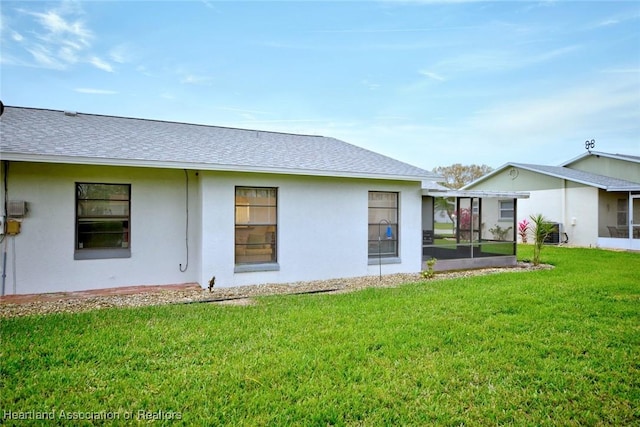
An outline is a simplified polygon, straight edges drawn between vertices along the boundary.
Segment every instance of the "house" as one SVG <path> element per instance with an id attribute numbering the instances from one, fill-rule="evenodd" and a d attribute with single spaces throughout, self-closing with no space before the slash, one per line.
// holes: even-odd
<path id="1" fill-rule="evenodd" d="M 569 245 L 640 250 L 640 156 L 589 151 L 558 166 L 552 166 L 518 163 L 508 163 L 463 188 L 464 190 L 525 191 L 530 192 L 530 198 L 519 203 L 518 220 L 527 219 L 531 215 L 541 214 L 551 222 L 558 225 L 556 233 L 550 241 L 554 243 L 565 243 Z M 501 203 L 495 213 L 500 219 L 503 210 L 511 208 L 507 200 Z"/>
<path id="2" fill-rule="evenodd" d="M 0 119 L 1 195 L 3 200 L 1 245 L 6 259 L 2 272 L 2 295 L 84 290 L 100 288 L 197 282 L 205 287 L 213 277 L 218 287 L 273 283 L 397 273 L 414 273 L 422 270 L 422 182 L 437 179 L 430 172 L 329 137 L 290 134 L 32 108 L 6 107 Z"/>

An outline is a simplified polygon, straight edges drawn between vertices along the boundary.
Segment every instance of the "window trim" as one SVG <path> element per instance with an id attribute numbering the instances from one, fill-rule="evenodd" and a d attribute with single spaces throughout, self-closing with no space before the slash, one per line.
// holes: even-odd
<path id="1" fill-rule="evenodd" d="M 256 186 L 244 185 L 238 185 L 234 187 L 234 272 L 238 273 L 264 271 L 275 271 L 279 270 L 278 257 L 278 233 L 279 211 L 278 207 L 279 187 Z M 236 251 L 239 246 L 236 233 L 239 227 L 274 227 L 273 235 L 274 241 L 272 244 L 273 250 L 272 261 L 238 262 L 238 256 Z M 262 223 L 248 224 L 238 223 L 238 216 L 237 218 L 238 207 L 237 198 L 239 189 L 260 190 L 273 190 L 275 193 L 275 205 L 254 205 L 258 207 L 275 208 L 274 223 Z"/>
<path id="2" fill-rule="evenodd" d="M 395 238 L 391 240 L 395 242 L 395 253 L 386 253 L 371 252 L 370 249 L 372 242 L 376 242 L 378 241 L 369 239 L 369 228 L 372 226 L 380 226 L 380 223 L 371 223 L 367 222 L 368 229 L 367 233 L 368 237 L 367 242 L 368 249 L 367 252 L 369 264 L 381 262 L 385 264 L 396 263 L 400 263 L 400 192 L 396 191 L 369 190 L 367 194 L 367 213 L 368 217 L 371 209 L 395 209 L 396 223 L 389 223 L 393 229 L 395 226 L 396 233 Z M 395 194 L 395 207 L 390 208 L 386 207 L 382 208 L 378 207 L 372 207 L 370 204 L 370 197 L 372 193 L 389 194 Z"/>
<path id="3" fill-rule="evenodd" d="M 501 221 L 513 221 L 515 217 L 515 203 L 513 199 L 504 199 L 498 201 L 498 220 Z M 510 202 L 512 205 L 511 209 L 503 209 L 502 206 L 503 202 Z M 505 212 L 511 212 L 511 216 L 507 217 L 506 217 L 502 214 Z"/>
<path id="4" fill-rule="evenodd" d="M 132 187 L 130 183 L 117 183 L 95 182 L 74 182 L 74 198 L 75 202 L 74 213 L 74 260 L 114 259 L 131 258 L 131 253 L 131 194 Z M 126 248 L 113 247 L 105 248 L 79 248 L 79 232 L 80 218 L 78 214 L 79 199 L 78 196 L 78 185 L 103 185 L 128 186 L 128 213 L 127 217 L 128 229 L 128 244 Z M 97 200 L 104 200 L 102 199 L 94 199 Z"/>

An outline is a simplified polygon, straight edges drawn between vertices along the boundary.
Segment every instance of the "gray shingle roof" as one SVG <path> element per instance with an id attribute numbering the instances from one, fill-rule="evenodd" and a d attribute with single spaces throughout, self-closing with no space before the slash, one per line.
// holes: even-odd
<path id="1" fill-rule="evenodd" d="M 583 171 L 560 166 L 551 166 L 530 164 L 518 163 L 510 163 L 509 165 L 555 177 L 561 178 L 610 191 L 640 191 L 640 183 L 624 180 L 606 176 Z"/>
<path id="2" fill-rule="evenodd" d="M 584 153 L 577 157 L 569 160 L 559 165 L 562 166 L 568 166 L 586 157 L 593 156 L 603 157 L 622 160 L 631 162 L 640 163 L 640 156 L 629 155 L 627 154 L 621 154 L 617 153 L 615 154 L 596 151 L 591 151 Z"/>
<path id="3" fill-rule="evenodd" d="M 291 134 L 141 119 L 88 114 L 69 115 L 62 111 L 19 107 L 6 107 L 0 121 L 0 153 L 5 160 L 41 161 L 61 163 L 78 163 L 187 168 L 207 170 L 225 170 L 371 178 L 421 180 L 435 178 L 433 173 L 330 137 Z"/>

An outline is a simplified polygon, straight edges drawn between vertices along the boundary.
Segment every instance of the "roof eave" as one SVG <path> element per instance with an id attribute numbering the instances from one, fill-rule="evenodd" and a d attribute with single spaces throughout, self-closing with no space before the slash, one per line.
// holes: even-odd
<path id="1" fill-rule="evenodd" d="M 531 172 L 537 173 L 560 179 L 569 181 L 584 185 L 601 189 L 607 190 L 607 186 L 595 182 L 582 179 L 548 171 L 541 170 L 534 167 L 531 167 L 525 164 L 514 163 L 512 166 L 527 170 Z"/>
<path id="2" fill-rule="evenodd" d="M 526 199 L 530 197 L 530 193 L 522 191 L 496 191 L 474 190 L 459 190 L 437 191 L 424 189 L 422 192 L 424 196 L 441 197 L 466 197 L 489 198 L 509 198 Z"/>
<path id="3" fill-rule="evenodd" d="M 640 192 L 640 185 L 638 186 L 634 186 L 616 187 L 612 186 L 605 189 L 608 192 Z"/>
<path id="4" fill-rule="evenodd" d="M 640 163 L 640 160 L 635 159 L 624 155 L 611 153 L 607 153 L 598 151 L 589 151 L 582 154 L 559 165 L 560 166 L 565 167 L 582 159 L 586 157 L 592 156 L 609 158 L 619 160 L 636 163 Z"/>
<path id="5" fill-rule="evenodd" d="M 465 190 L 471 188 L 476 185 L 484 181 L 501 172 L 505 169 L 514 165 L 514 164 L 509 162 L 504 164 L 492 171 L 461 187 L 460 190 Z"/>
<path id="6" fill-rule="evenodd" d="M 0 153 L 2 160 L 41 163 L 104 166 L 140 167 L 166 169 L 182 169 L 206 171 L 258 173 L 313 176 L 344 178 L 373 179 L 420 182 L 432 179 L 433 176 L 409 175 L 340 171 L 285 168 L 260 167 L 244 165 L 233 165 L 168 161 L 155 161 L 132 159 L 121 159 L 86 157 L 41 155 L 17 153 Z"/>

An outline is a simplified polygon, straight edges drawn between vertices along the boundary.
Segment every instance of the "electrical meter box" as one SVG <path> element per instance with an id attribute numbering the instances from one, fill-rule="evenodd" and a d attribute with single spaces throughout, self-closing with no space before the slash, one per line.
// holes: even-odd
<path id="1" fill-rule="evenodd" d="M 16 235 L 20 233 L 21 227 L 21 222 L 14 219 L 8 219 L 6 222 L 6 234 L 9 235 Z"/>

